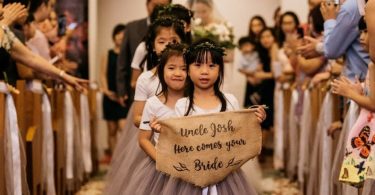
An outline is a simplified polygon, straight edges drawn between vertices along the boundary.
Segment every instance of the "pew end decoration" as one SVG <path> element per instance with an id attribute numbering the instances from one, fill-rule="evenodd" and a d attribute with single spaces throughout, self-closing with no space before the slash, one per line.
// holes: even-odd
<path id="1" fill-rule="evenodd" d="M 182 117 L 169 119 L 160 121 L 162 127 L 158 145 L 156 147 L 157 152 L 156 159 L 156 169 L 173 177 L 178 178 L 203 188 L 213 184 L 218 183 L 226 178 L 230 174 L 240 168 L 244 163 L 260 154 L 262 142 L 262 134 L 260 125 L 255 115 L 254 110 L 242 110 L 240 111 L 224 112 L 212 114 Z"/>

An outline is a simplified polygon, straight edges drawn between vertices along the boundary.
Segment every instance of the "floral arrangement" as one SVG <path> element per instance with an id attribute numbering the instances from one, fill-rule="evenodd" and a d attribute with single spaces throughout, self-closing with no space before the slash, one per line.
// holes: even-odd
<path id="1" fill-rule="evenodd" d="M 210 39 L 214 41 L 222 47 L 226 48 L 227 49 L 231 49 L 235 48 L 234 40 L 233 27 L 233 26 L 226 22 L 218 23 L 212 23 L 206 26 L 202 26 L 201 24 L 201 20 L 202 19 L 198 18 L 194 20 L 194 24 L 192 32 L 193 38 L 194 41 L 199 39 L 206 38 Z"/>

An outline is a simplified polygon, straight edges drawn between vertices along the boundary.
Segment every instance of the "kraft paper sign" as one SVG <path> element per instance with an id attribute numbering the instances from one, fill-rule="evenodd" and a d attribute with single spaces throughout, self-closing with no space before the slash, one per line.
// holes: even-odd
<path id="1" fill-rule="evenodd" d="M 256 118 L 254 111 L 250 110 L 244 110 L 240 111 L 225 112 L 206 115 L 182 117 L 169 119 L 160 121 L 162 128 L 157 147 L 156 164 L 156 169 L 178 179 L 179 178 L 200 187 L 204 187 L 218 183 L 227 177 L 231 173 L 241 167 L 244 163 L 258 155 L 261 151 L 262 139 L 261 127 Z"/>

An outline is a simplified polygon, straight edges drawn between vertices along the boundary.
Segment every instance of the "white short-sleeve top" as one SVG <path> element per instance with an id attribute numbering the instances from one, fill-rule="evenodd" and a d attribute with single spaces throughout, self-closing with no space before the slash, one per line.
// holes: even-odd
<path id="1" fill-rule="evenodd" d="M 138 127 L 142 130 L 146 130 L 151 131 L 151 127 L 149 126 L 149 122 L 154 116 L 158 119 L 164 119 L 168 118 L 173 117 L 175 116 L 175 112 L 173 108 L 170 108 L 167 106 L 162 102 L 161 102 L 159 98 L 155 96 L 153 96 L 147 100 L 143 111 L 140 127 Z M 153 134 L 153 138 L 156 144 L 158 143 L 159 133 L 154 132 Z"/>
<path id="2" fill-rule="evenodd" d="M 134 100 L 137 101 L 145 101 L 149 98 L 156 95 L 159 83 L 159 79 L 157 75 L 156 75 L 151 71 L 146 71 L 148 72 L 144 72 L 138 77 L 136 85 Z"/>
<path id="3" fill-rule="evenodd" d="M 133 59 L 132 58 L 131 68 L 138 70 L 141 70 L 140 65 L 144 59 L 147 54 L 147 51 L 145 42 L 143 41 L 137 46 Z M 147 60 L 145 60 L 145 62 L 143 64 L 143 72 L 146 72 L 147 70 L 146 63 L 147 65 Z"/>
<path id="4" fill-rule="evenodd" d="M 176 116 L 184 116 L 188 109 L 189 103 L 189 98 L 185 97 L 180 99 L 179 99 L 176 104 L 175 107 Z M 225 93 L 224 96 L 226 100 L 227 104 L 227 111 L 231 111 L 238 110 L 240 109 L 238 101 L 235 96 L 231 94 Z M 211 109 L 203 109 L 195 105 L 193 105 L 193 109 L 190 111 L 189 115 L 197 115 L 215 113 L 220 112 L 221 106 L 221 104 L 216 107 L 217 108 Z"/>

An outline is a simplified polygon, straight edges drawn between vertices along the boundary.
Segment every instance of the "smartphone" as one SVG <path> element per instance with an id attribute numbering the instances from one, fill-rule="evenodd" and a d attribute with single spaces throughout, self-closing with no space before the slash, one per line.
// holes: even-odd
<path id="1" fill-rule="evenodd" d="M 60 60 L 61 57 L 59 56 L 61 55 L 57 55 L 49 61 L 50 64 L 54 64 L 59 60 Z"/>
<path id="2" fill-rule="evenodd" d="M 297 29 L 298 37 L 299 39 L 304 38 L 304 29 L 300 27 Z"/>
<path id="3" fill-rule="evenodd" d="M 76 22 L 69 24 L 67 28 L 70 30 L 74 30 L 78 25 L 78 23 L 74 23 Z"/>
<path id="4" fill-rule="evenodd" d="M 62 36 L 65 35 L 66 31 L 66 16 L 64 15 L 60 15 L 58 18 L 58 36 Z"/>
<path id="5" fill-rule="evenodd" d="M 338 5 L 340 4 L 340 0 L 328 0 L 325 2 L 330 3 L 332 3 L 337 6 Z"/>

